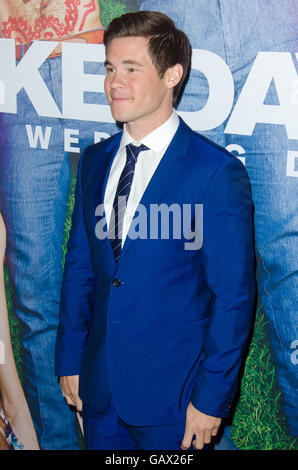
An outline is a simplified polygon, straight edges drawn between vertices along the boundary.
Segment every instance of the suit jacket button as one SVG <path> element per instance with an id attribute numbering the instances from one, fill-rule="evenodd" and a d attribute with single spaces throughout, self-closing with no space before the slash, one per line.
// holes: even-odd
<path id="1" fill-rule="evenodd" d="M 112 285 L 115 287 L 119 287 L 121 285 L 121 281 L 119 279 L 115 278 L 112 282 Z"/>

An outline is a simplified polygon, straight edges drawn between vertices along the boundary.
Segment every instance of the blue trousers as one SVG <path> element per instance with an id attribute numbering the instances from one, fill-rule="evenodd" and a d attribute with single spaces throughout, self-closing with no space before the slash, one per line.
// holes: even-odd
<path id="1" fill-rule="evenodd" d="M 126 423 L 119 417 L 111 399 L 108 407 L 103 413 L 99 413 L 89 407 L 83 402 L 83 424 L 85 444 L 87 450 L 181 450 L 181 444 L 183 439 L 185 428 L 185 420 L 175 424 L 150 427 L 151 426 L 133 426 Z M 236 450 L 236 447 L 229 435 L 228 427 L 220 439 L 219 443 L 214 446 L 215 450 Z M 204 445 L 204 450 L 208 450 L 208 445 Z M 193 450 L 192 446 L 189 450 Z"/>

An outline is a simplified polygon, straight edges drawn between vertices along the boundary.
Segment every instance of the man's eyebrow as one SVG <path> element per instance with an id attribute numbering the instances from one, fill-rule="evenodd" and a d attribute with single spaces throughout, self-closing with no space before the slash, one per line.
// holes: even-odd
<path id="1" fill-rule="evenodd" d="M 140 67 L 144 67 L 142 66 L 144 65 L 132 59 L 126 59 L 120 62 L 124 65 L 135 65 Z M 104 65 L 105 67 L 109 66 L 113 66 L 113 65 L 110 61 L 106 60 L 105 59 Z"/>
<path id="2" fill-rule="evenodd" d="M 135 60 L 131 59 L 125 59 L 127 60 L 123 60 L 122 63 L 126 65 L 136 65 L 141 67 L 144 65 L 140 63 Z"/>

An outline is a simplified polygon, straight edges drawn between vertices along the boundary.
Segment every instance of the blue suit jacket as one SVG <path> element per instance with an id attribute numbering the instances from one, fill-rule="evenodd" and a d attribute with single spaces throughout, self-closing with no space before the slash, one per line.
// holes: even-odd
<path id="1" fill-rule="evenodd" d="M 174 423 L 183 420 L 189 400 L 202 412 L 219 417 L 227 417 L 237 386 L 237 377 L 251 322 L 255 291 L 252 219 L 252 203 L 246 170 L 238 159 L 192 130 L 181 120 L 179 128 L 153 176 L 140 202 L 149 212 L 150 204 L 192 204 L 203 204 L 203 246 L 196 250 L 185 250 L 186 237 L 175 238 L 170 225 L 170 238 L 126 238 L 119 262 L 115 263 L 109 239 L 98 239 L 95 228 L 100 219 L 95 214 L 96 206 L 103 201 L 109 171 L 121 139 L 121 133 L 87 148 L 80 160 L 72 225 L 65 265 L 56 351 L 56 374 L 61 376 L 80 374 L 79 394 L 85 403 L 99 412 L 106 408 L 112 395 L 117 412 L 123 420 L 132 425 L 157 425 Z"/>

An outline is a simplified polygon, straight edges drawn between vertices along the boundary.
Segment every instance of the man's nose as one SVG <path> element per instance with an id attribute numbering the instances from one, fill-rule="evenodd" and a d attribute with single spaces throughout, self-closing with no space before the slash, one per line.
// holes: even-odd
<path id="1" fill-rule="evenodd" d="M 118 72 L 114 72 L 112 77 L 110 83 L 111 88 L 116 88 L 123 87 L 125 83 L 124 78 L 122 74 Z"/>

